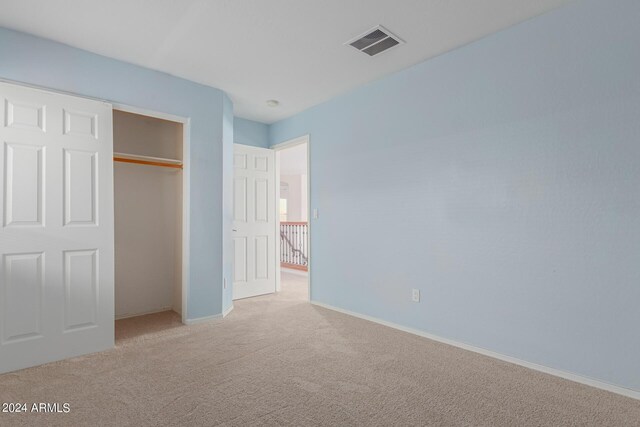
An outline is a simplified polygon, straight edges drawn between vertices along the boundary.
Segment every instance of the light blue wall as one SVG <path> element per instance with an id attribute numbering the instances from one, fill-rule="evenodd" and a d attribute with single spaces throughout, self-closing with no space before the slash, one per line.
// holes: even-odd
<path id="1" fill-rule="evenodd" d="M 263 123 L 240 118 L 236 117 L 234 120 L 234 142 L 241 144 L 265 148 L 269 148 L 269 126 Z"/>
<path id="2" fill-rule="evenodd" d="M 191 118 L 191 177 L 190 258 L 189 262 L 190 290 L 188 298 L 188 318 L 192 319 L 222 313 L 223 240 L 222 230 L 223 224 L 223 143 L 230 147 L 234 136 L 223 136 L 223 114 L 229 110 L 229 101 L 220 90 L 94 54 L 51 41 L 6 29 L 0 27 L 0 78 L 18 81 L 129 105 Z M 231 167 L 231 157 L 227 156 L 225 168 Z"/>
<path id="3" fill-rule="evenodd" d="M 271 145 L 310 133 L 312 206 L 319 209 L 319 219 L 312 222 L 312 299 L 529 361 L 640 391 L 640 48 L 640 3 L 636 0 L 583 0 L 403 71 L 270 126 Z M 422 302 L 411 303 L 411 288 L 422 290 Z"/>

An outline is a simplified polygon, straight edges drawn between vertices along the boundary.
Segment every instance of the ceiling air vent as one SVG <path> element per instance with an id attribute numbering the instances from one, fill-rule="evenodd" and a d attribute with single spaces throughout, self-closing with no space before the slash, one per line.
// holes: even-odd
<path id="1" fill-rule="evenodd" d="M 379 25 L 359 36 L 345 43 L 370 56 L 374 56 L 395 46 L 405 42 L 383 27 Z"/>

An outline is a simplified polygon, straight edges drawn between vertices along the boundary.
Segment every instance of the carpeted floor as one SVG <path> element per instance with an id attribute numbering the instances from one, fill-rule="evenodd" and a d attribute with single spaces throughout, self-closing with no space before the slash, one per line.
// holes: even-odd
<path id="1" fill-rule="evenodd" d="M 110 351 L 67 360 L 0 376 L 0 402 L 68 402 L 72 411 L 67 414 L 0 414 L 0 425 L 95 426 L 282 425 L 375 426 L 408 425 L 562 426 L 567 425 L 616 426 L 640 426 L 640 402 L 398 331 L 308 304 L 304 279 L 286 275 L 281 294 L 237 301 L 233 312 L 224 320 L 184 327 L 175 313 L 162 313 L 117 322 L 117 347 Z"/>

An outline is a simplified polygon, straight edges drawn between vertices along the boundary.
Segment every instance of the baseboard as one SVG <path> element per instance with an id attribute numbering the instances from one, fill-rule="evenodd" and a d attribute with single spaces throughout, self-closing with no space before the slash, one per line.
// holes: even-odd
<path id="1" fill-rule="evenodd" d="M 233 304 L 223 312 L 224 313 L 193 319 L 187 319 L 183 322 L 187 325 L 191 325 L 195 324 L 223 318 L 227 316 L 233 309 L 234 308 Z"/>
<path id="2" fill-rule="evenodd" d="M 208 316 L 192 319 L 187 319 L 183 322 L 187 325 L 192 325 L 209 321 L 223 318 L 223 314 L 218 314 L 214 315 Z"/>
<path id="3" fill-rule="evenodd" d="M 402 331 L 480 354 L 518 365 L 541 372 L 586 385 L 618 394 L 635 399 L 640 400 L 640 391 L 630 389 L 618 386 L 576 374 L 545 366 L 526 361 L 471 345 L 440 337 L 420 330 L 407 327 L 370 316 L 361 314 L 311 300 L 311 304 L 348 315 L 376 323 Z"/>
<path id="4" fill-rule="evenodd" d="M 228 309 L 223 312 L 222 315 L 223 318 L 227 316 L 234 308 L 234 307 L 232 304 Z"/>
<path id="5" fill-rule="evenodd" d="M 158 313 L 169 311 L 176 311 L 171 307 L 164 307 L 166 308 L 162 308 L 144 312 L 140 313 L 130 313 L 122 315 L 117 315 L 115 316 L 115 320 L 120 320 L 141 316 Z"/>

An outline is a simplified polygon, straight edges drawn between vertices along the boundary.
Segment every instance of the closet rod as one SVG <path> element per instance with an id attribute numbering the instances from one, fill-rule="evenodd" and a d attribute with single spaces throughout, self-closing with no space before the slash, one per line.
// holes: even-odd
<path id="1" fill-rule="evenodd" d="M 129 163 L 157 166 L 166 167 L 170 168 L 183 169 L 183 165 L 181 164 L 170 163 L 157 161 L 152 161 L 136 159 L 127 158 L 114 156 L 113 160 L 115 161 Z"/>

